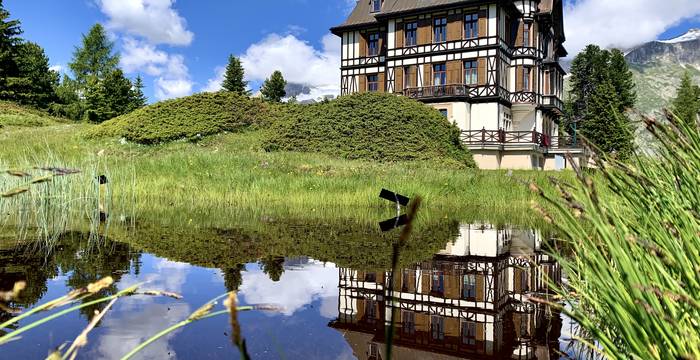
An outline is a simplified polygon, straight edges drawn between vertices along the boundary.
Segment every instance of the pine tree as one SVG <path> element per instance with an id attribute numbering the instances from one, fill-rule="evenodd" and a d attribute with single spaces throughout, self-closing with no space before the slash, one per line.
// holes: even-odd
<path id="1" fill-rule="evenodd" d="M 90 78 L 85 94 L 85 98 L 87 107 L 87 119 L 92 122 L 102 122 L 117 116 L 125 114 L 132 111 L 133 101 L 133 86 L 130 80 L 126 78 L 120 69 L 116 69 L 107 75 L 104 80 L 100 81 L 95 77 Z"/>
<path id="2" fill-rule="evenodd" d="M 624 57 L 624 55 L 619 49 L 613 49 L 610 56 L 608 73 L 612 84 L 620 98 L 621 102 L 622 110 L 634 107 L 637 99 L 637 97 L 633 75 Z"/>
<path id="3" fill-rule="evenodd" d="M 116 70 L 119 62 L 119 56 L 113 53 L 114 43 L 108 39 L 106 32 L 101 24 L 96 24 L 90 30 L 87 35 L 83 35 L 82 42 L 82 46 L 76 48 L 73 54 L 73 61 L 68 65 L 74 74 L 74 79 L 80 88 L 86 86 L 90 78 L 95 78 L 99 81 L 103 80 L 106 76 Z"/>
<path id="4" fill-rule="evenodd" d="M 676 97 L 672 103 L 672 110 L 677 117 L 689 124 L 697 124 L 698 116 L 700 113 L 700 88 L 693 84 L 690 73 L 686 71 L 681 80 L 681 84 L 678 89 Z"/>
<path id="5" fill-rule="evenodd" d="M 580 125 L 580 131 L 587 139 L 598 147 L 602 152 L 614 156 L 618 159 L 623 161 L 629 158 L 632 154 L 634 150 L 634 136 L 630 121 L 625 114 L 618 110 L 623 107 L 618 94 L 615 89 L 610 80 L 598 85 L 588 101 L 588 107 L 584 118 Z"/>
<path id="6" fill-rule="evenodd" d="M 143 81 L 139 74 L 134 82 L 131 93 L 130 107 L 129 111 L 135 110 L 145 106 L 147 103 L 147 99 L 143 91 L 144 86 Z"/>
<path id="7" fill-rule="evenodd" d="M 52 103 L 57 100 L 56 93 L 60 75 L 55 71 L 50 70 L 49 60 L 45 53 L 43 48 L 36 44 L 31 42 L 26 42 L 18 45 L 15 53 L 14 60 L 17 67 L 17 76 L 7 78 L 6 88 L 7 92 L 5 98 L 20 103 L 42 108 L 46 108 Z"/>
<path id="8" fill-rule="evenodd" d="M 226 69 L 224 81 L 222 85 L 224 90 L 232 92 L 243 95 L 249 95 L 249 91 L 247 89 L 248 82 L 244 80 L 244 69 L 241 63 L 240 59 L 230 54 Z"/>
<path id="9" fill-rule="evenodd" d="M 16 20 L 10 20 L 10 15 L 3 5 L 2 0 L 0 0 L 0 92 L 6 91 L 6 82 L 8 77 L 16 77 L 18 69 L 14 59 L 16 48 L 23 40 L 18 36 L 22 34 L 20 26 L 20 21 Z"/>
<path id="10" fill-rule="evenodd" d="M 267 274 L 270 279 L 275 282 L 278 282 L 284 272 L 284 263 L 285 261 L 284 257 L 268 256 L 270 257 L 265 258 L 260 261 L 261 266 L 264 273 Z"/>
<path id="11" fill-rule="evenodd" d="M 285 86 L 286 88 L 287 83 L 280 71 L 274 71 L 270 78 L 266 79 L 261 89 L 261 93 L 264 99 L 269 101 L 276 102 L 280 102 L 286 95 Z"/>
<path id="12" fill-rule="evenodd" d="M 594 45 L 589 45 L 580 53 L 575 58 L 572 63 L 571 72 L 571 91 L 574 101 L 574 117 L 581 118 L 585 117 L 586 110 L 588 101 L 599 85 L 609 80 L 608 61 L 610 56 L 609 52 Z"/>

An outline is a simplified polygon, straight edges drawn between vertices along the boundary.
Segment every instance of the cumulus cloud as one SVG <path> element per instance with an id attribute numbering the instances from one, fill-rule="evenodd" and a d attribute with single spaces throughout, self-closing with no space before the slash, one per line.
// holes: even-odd
<path id="1" fill-rule="evenodd" d="M 122 56 L 120 62 L 121 67 L 128 73 L 144 73 L 148 75 L 156 77 L 154 82 L 155 86 L 155 95 L 157 99 L 162 100 L 184 96 L 191 94 L 195 83 L 190 79 L 189 70 L 182 55 L 175 54 L 171 54 L 159 49 L 154 45 L 128 37 L 122 42 Z"/>
<path id="2" fill-rule="evenodd" d="M 173 7 L 175 0 L 96 0 L 103 13 L 109 17 L 107 25 L 109 29 L 143 37 L 153 44 L 188 45 L 192 42 L 194 35 L 191 31 L 187 30 L 186 22 Z"/>
<path id="3" fill-rule="evenodd" d="M 276 70 L 280 70 L 288 82 L 306 86 L 311 89 L 310 95 L 303 95 L 309 98 L 325 95 L 337 95 L 340 91 L 339 87 L 340 77 L 340 39 L 330 33 L 322 38 L 322 49 L 316 49 L 309 43 L 291 34 L 284 35 L 270 34 L 261 41 L 250 46 L 240 58 L 246 71 L 246 79 L 252 81 L 263 81 L 267 78 Z"/>
<path id="4" fill-rule="evenodd" d="M 696 0 L 626 0 L 622 1 L 600 0 L 570 0 L 565 7 L 565 23 L 567 39 L 566 46 L 571 55 L 575 55 L 587 45 L 592 43 L 604 47 L 618 47 L 624 49 L 630 48 L 645 42 L 656 40 L 658 36 L 671 27 L 687 19 L 698 17 L 700 13 L 700 1 Z"/>
<path id="5" fill-rule="evenodd" d="M 214 69 L 215 76 L 207 81 L 207 83 L 202 89 L 202 91 L 207 92 L 216 92 L 222 89 L 222 85 L 224 80 L 225 74 L 225 66 L 219 66 Z"/>
<path id="6" fill-rule="evenodd" d="M 311 261 L 310 263 L 291 269 L 287 269 L 279 282 L 273 282 L 266 274 L 259 270 L 255 271 L 246 271 L 243 275 L 243 281 L 240 291 L 247 303 L 256 304 L 276 304 L 284 308 L 282 314 L 289 316 L 316 300 L 322 300 L 322 305 L 319 311 L 321 315 L 327 318 L 333 318 L 337 317 L 338 277 L 338 271 L 335 265 Z"/>

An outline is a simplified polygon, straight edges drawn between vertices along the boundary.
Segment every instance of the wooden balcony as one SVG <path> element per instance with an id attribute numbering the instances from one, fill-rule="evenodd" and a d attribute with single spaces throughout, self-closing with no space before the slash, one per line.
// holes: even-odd
<path id="1" fill-rule="evenodd" d="M 552 141 L 551 137 L 535 131 L 516 131 L 494 130 L 489 130 L 484 129 L 478 130 L 461 131 L 461 138 L 462 142 L 468 145 L 536 145 L 544 148 L 548 148 L 552 147 Z"/>
<path id="2" fill-rule="evenodd" d="M 418 100 L 445 98 L 468 98 L 470 95 L 470 86 L 459 84 L 451 84 L 449 85 L 443 85 L 422 87 L 408 88 L 404 89 L 403 95 L 410 98 Z"/>

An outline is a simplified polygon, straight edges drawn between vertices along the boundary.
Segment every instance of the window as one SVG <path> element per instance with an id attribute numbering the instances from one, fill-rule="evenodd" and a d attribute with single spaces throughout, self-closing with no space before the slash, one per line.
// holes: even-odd
<path id="1" fill-rule="evenodd" d="M 378 76 L 379 75 L 376 74 L 372 75 L 367 75 L 367 91 L 370 92 L 377 92 L 379 88 L 379 81 Z"/>
<path id="2" fill-rule="evenodd" d="M 404 81 L 403 88 L 405 89 L 410 88 L 412 85 L 411 76 L 415 77 L 417 75 L 412 73 L 411 69 L 413 68 L 409 66 L 405 66 L 407 67 L 404 67 L 404 76 L 403 83 Z"/>
<path id="3" fill-rule="evenodd" d="M 376 301 L 370 300 L 366 300 L 366 319 L 371 322 L 377 319 L 377 305 Z"/>
<path id="4" fill-rule="evenodd" d="M 468 274 L 463 276 L 462 293 L 462 298 L 467 299 L 476 299 L 476 289 L 477 291 L 476 274 Z"/>
<path id="5" fill-rule="evenodd" d="M 478 82 L 478 60 L 468 60 L 464 62 L 464 84 L 469 85 L 476 85 Z"/>
<path id="6" fill-rule="evenodd" d="M 365 276 L 365 282 L 376 282 L 376 273 L 367 273 Z M 377 75 L 372 75 L 375 76 Z"/>
<path id="7" fill-rule="evenodd" d="M 402 291 L 404 292 L 408 292 L 410 283 L 410 275 L 411 271 L 408 269 L 404 269 L 402 275 Z"/>
<path id="8" fill-rule="evenodd" d="M 431 292 L 442 294 L 444 291 L 444 273 L 439 271 L 435 271 L 432 275 L 431 280 Z"/>
<path id="9" fill-rule="evenodd" d="M 434 33 L 434 42 L 437 43 L 444 42 L 446 41 L 447 25 L 447 18 L 438 18 L 434 19 L 433 27 Z"/>
<path id="10" fill-rule="evenodd" d="M 379 357 L 379 349 L 378 344 L 374 343 L 369 343 L 368 354 L 369 359 L 378 359 Z"/>
<path id="11" fill-rule="evenodd" d="M 441 86 L 446 85 L 446 64 L 442 63 L 441 64 L 437 64 L 433 65 L 433 79 L 434 77 L 433 85 L 436 86 Z"/>
<path id="12" fill-rule="evenodd" d="M 524 67 L 523 70 L 523 80 L 522 78 L 523 91 L 530 91 L 530 77 L 531 69 L 528 67 Z"/>
<path id="13" fill-rule="evenodd" d="M 405 39 L 404 46 L 407 47 L 412 46 L 416 46 L 417 44 L 417 29 L 418 25 L 417 22 L 411 22 L 406 24 L 405 25 Z"/>
<path id="14" fill-rule="evenodd" d="M 445 331 L 444 326 L 444 319 L 440 316 L 433 315 L 432 317 L 431 315 L 431 335 L 433 340 L 444 340 Z"/>
<path id="15" fill-rule="evenodd" d="M 523 47 L 530 47 L 530 30 L 531 24 L 529 23 L 524 23 L 523 26 Z"/>
<path id="16" fill-rule="evenodd" d="M 415 334 L 415 313 L 411 311 L 404 311 L 406 310 L 402 311 L 402 331 L 404 334 L 411 335 Z"/>
<path id="17" fill-rule="evenodd" d="M 439 109 L 439 111 L 446 119 L 448 116 L 448 110 L 446 109 Z"/>
<path id="18" fill-rule="evenodd" d="M 479 37 L 478 14 L 479 13 L 473 13 L 465 15 L 464 24 L 465 24 L 464 35 L 465 39 L 473 39 Z"/>
<path id="19" fill-rule="evenodd" d="M 368 44 L 368 55 L 371 56 L 375 56 L 379 55 L 379 37 L 380 37 L 378 33 L 373 33 L 375 34 L 370 34 Z"/>
<path id="20" fill-rule="evenodd" d="M 476 331 L 477 325 L 475 322 L 467 321 L 462 321 L 461 334 L 462 344 L 467 345 L 476 345 Z"/>
<path id="21" fill-rule="evenodd" d="M 381 10 L 382 4 L 382 0 L 372 0 L 372 5 L 371 12 L 380 12 Z"/>

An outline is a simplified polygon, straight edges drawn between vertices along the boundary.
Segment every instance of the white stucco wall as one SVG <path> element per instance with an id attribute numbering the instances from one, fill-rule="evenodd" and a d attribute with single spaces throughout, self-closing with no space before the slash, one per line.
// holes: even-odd
<path id="1" fill-rule="evenodd" d="M 482 103 L 480 104 L 472 104 L 471 107 L 469 123 L 469 129 L 474 130 L 482 130 L 480 129 L 494 130 L 498 130 L 499 108 L 499 103 Z"/>

